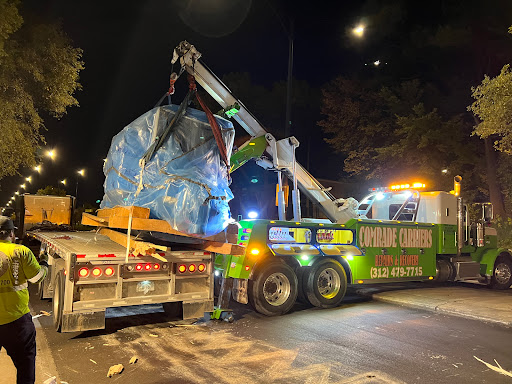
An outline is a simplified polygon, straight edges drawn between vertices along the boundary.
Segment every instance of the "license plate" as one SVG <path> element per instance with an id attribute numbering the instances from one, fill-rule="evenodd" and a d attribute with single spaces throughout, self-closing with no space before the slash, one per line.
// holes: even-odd
<path id="1" fill-rule="evenodd" d="M 155 287 L 154 282 L 150 281 L 140 281 L 142 282 L 138 282 L 137 285 L 136 291 L 138 292 L 142 292 L 145 294 L 155 290 Z"/>

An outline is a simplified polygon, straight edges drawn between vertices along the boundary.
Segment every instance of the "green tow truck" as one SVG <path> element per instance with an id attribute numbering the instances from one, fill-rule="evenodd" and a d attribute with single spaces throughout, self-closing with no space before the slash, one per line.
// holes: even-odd
<path id="1" fill-rule="evenodd" d="M 335 307 L 341 303 L 348 284 L 358 285 L 404 281 L 434 280 L 440 282 L 449 281 L 477 280 L 496 289 L 508 289 L 512 284 L 512 256 L 510 250 L 497 247 L 496 229 L 490 227 L 491 209 L 489 204 L 482 205 L 482 217 L 477 223 L 467 223 L 467 211 L 460 198 L 452 193 L 439 191 L 425 192 L 411 189 L 378 191 L 367 196 L 358 207 L 361 218 L 351 219 L 344 224 L 338 224 L 259 220 L 241 220 L 238 238 L 239 243 L 247 247 L 246 255 L 217 257 L 216 267 L 227 281 L 233 280 L 233 299 L 243 303 L 249 302 L 259 313 L 271 316 L 283 314 L 290 310 L 297 299 L 322 308 Z"/>
<path id="2" fill-rule="evenodd" d="M 296 162 L 295 151 L 299 144 L 295 137 L 276 140 L 214 74 L 198 60 L 202 56 L 193 45 L 183 40 L 174 51 L 173 63 L 178 62 L 252 137 L 231 158 L 232 172 L 252 158 L 260 166 L 277 174 L 279 220 L 241 220 L 238 224 L 238 243 L 246 247 L 245 255 L 217 255 L 215 264 L 219 285 L 217 313 L 228 307 L 231 298 L 241 303 L 249 303 L 260 313 L 267 315 L 281 315 L 289 311 L 297 300 L 323 308 L 335 307 L 341 303 L 348 284 L 359 285 L 388 282 L 434 280 L 439 282 L 448 281 L 477 280 L 497 289 L 508 289 L 512 284 L 512 255 L 510 250 L 498 248 L 496 230 L 490 226 L 493 206 L 483 203 L 481 217 L 471 224 L 468 211 L 460 196 L 461 176 L 454 177 L 454 191 L 425 191 L 422 183 L 405 184 L 373 191 L 359 203 L 354 199 L 337 199 L 306 170 Z M 300 200 L 301 193 L 319 207 L 328 219 L 309 219 L 301 217 Z M 286 221 L 283 181 L 284 176 L 292 180 L 293 221 Z"/>

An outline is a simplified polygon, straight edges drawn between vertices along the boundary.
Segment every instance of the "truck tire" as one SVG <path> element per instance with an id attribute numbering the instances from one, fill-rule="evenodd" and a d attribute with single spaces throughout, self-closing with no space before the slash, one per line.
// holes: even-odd
<path id="1" fill-rule="evenodd" d="M 283 262 L 273 262 L 265 264 L 255 271 L 254 279 L 249 280 L 248 298 L 251 305 L 256 311 L 267 316 L 273 316 L 282 315 L 290 311 L 295 303 L 297 296 L 298 283 L 297 278 L 292 268 Z"/>
<path id="2" fill-rule="evenodd" d="M 306 276 L 305 285 L 306 296 L 311 304 L 317 307 L 324 308 L 331 308 L 339 305 L 345 295 L 347 287 L 347 279 L 345 270 L 338 261 L 328 258 L 320 258 L 311 268 L 308 275 Z"/>
<path id="3" fill-rule="evenodd" d="M 296 268 L 295 271 L 298 281 L 298 290 L 297 301 L 304 304 L 310 304 L 306 294 L 305 288 L 307 277 L 311 268 L 312 267 L 305 266 L 307 267 L 302 266 Z"/>
<path id="4" fill-rule="evenodd" d="M 61 332 L 62 328 L 63 309 L 64 293 L 64 275 L 63 271 L 59 271 L 55 278 L 54 284 L 53 299 L 53 323 L 54 327 L 57 332 Z"/>
<path id="5" fill-rule="evenodd" d="M 494 289 L 504 290 L 509 288 L 512 284 L 512 263 L 510 258 L 504 255 L 501 255 L 496 259 L 494 267 L 490 286 Z"/>
<path id="6" fill-rule="evenodd" d="M 164 311 L 169 318 L 173 320 L 182 320 L 183 318 L 183 307 L 182 302 L 167 302 L 162 304 Z"/>
<path id="7" fill-rule="evenodd" d="M 448 261 L 443 259 L 440 259 L 436 260 L 436 275 L 433 281 L 440 283 L 441 283 L 453 280 L 453 275 L 454 273 L 452 264 Z"/>

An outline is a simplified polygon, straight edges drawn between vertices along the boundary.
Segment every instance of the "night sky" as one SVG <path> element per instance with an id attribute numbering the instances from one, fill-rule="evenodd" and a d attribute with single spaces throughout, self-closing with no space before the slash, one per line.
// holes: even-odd
<path id="1" fill-rule="evenodd" d="M 313 7 L 308 3 L 258 0 L 220 1 L 126 1 L 122 2 L 60 1 L 23 1 L 25 9 L 36 13 L 43 20 L 58 20 L 75 46 L 83 49 L 85 68 L 79 75 L 83 90 L 75 93 L 81 107 L 68 109 L 68 113 L 61 120 L 45 117 L 47 147 L 56 149 L 58 156 L 52 164 L 47 158 L 43 164 L 43 172 L 39 175 L 30 170 L 21 171 L 23 175 L 33 174 L 33 182 L 27 191 L 33 193 L 47 185 L 59 186 L 58 181 L 64 178 L 68 179 L 67 193 L 75 194 L 76 169 L 86 168 L 86 177 L 79 180 L 79 199 L 94 202 L 103 195 L 103 180 L 102 165 L 108 151 L 112 137 L 133 120 L 154 106 L 167 89 L 173 48 L 182 40 L 187 40 L 196 46 L 203 55 L 203 60 L 219 78 L 230 72 L 250 72 L 253 82 L 270 87 L 274 82 L 286 80 L 288 60 L 288 38 L 284 27 L 288 28 L 290 19 L 294 19 L 294 77 L 308 82 L 318 87 L 340 73 L 340 68 L 349 68 L 353 54 L 344 42 L 346 30 L 358 22 L 357 12 L 338 1 L 329 2 L 329 8 Z M 23 180 L 21 176 L 3 179 L 0 199 L 7 201 Z M 177 85 L 178 90 L 173 102 L 179 104 L 187 85 L 183 82 Z M 320 128 L 312 125 L 311 130 L 319 131 L 316 143 L 322 145 Z M 283 128 L 285 113 L 283 109 Z M 329 177 L 325 174 L 318 177 Z"/>
<path id="2" fill-rule="evenodd" d="M 381 15 L 378 24 L 369 22 L 371 14 L 379 11 L 379 1 L 354 2 L 338 1 L 310 2 L 301 1 L 243 0 L 92 1 L 26 0 L 23 4 L 24 10 L 38 15 L 41 20 L 59 21 L 75 46 L 83 49 L 85 68 L 79 75 L 83 90 L 75 93 L 81 107 L 71 108 L 60 121 L 45 115 L 47 147 L 57 150 L 58 158 L 52 163 L 46 159 L 43 164 L 44 170 L 40 176 L 29 170 L 21 170 L 22 176 L 35 175 L 28 192 L 33 193 L 47 185 L 62 186 L 57 182 L 65 177 L 68 181 L 67 194 L 75 194 L 76 170 L 86 168 L 86 177 L 79 180 L 79 202 L 93 202 L 103 197 L 103 161 L 108 151 L 112 137 L 133 120 L 153 107 L 167 89 L 171 69 L 170 60 L 174 48 L 181 40 L 189 40 L 202 54 L 202 60 L 220 78 L 229 72 L 250 72 L 253 83 L 271 87 L 274 82 L 286 81 L 288 61 L 288 38 L 285 30 L 293 18 L 294 24 L 294 77 L 318 88 L 339 75 L 364 70 L 386 70 L 384 65 L 377 69 L 365 65 L 379 59 L 389 67 L 400 64 L 400 40 L 387 44 L 380 38 L 397 25 L 397 15 Z M 342 174 L 343 158 L 323 143 L 321 130 L 313 120 L 308 134 L 310 154 L 308 168 L 315 177 L 337 180 Z M 438 1 L 427 7 L 420 7 L 404 0 L 412 20 L 398 20 L 402 28 L 409 23 L 434 23 L 437 12 Z M 6 202 L 23 181 L 21 176 L 2 179 L 0 201 Z M 355 41 L 349 32 L 361 21 L 368 25 L 364 40 Z M 187 86 L 182 80 L 172 102 L 179 104 Z M 298 135 L 301 145 L 298 156 L 303 165 L 307 148 L 304 137 Z M 282 110 L 282 128 L 284 132 L 285 110 Z M 250 111 L 252 105 L 242 99 Z M 323 119 L 319 110 L 316 121 Z"/>

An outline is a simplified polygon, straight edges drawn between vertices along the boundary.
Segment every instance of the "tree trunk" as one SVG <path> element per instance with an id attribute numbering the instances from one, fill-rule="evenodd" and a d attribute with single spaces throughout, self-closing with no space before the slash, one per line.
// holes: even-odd
<path id="1" fill-rule="evenodd" d="M 493 144 L 490 138 L 485 138 L 484 141 L 485 148 L 486 166 L 487 174 L 486 176 L 489 190 L 489 194 L 490 200 L 493 205 L 494 216 L 506 217 L 507 215 L 505 208 L 504 201 L 500 186 L 497 177 L 496 169 L 497 167 L 497 163 L 495 151 Z"/>

